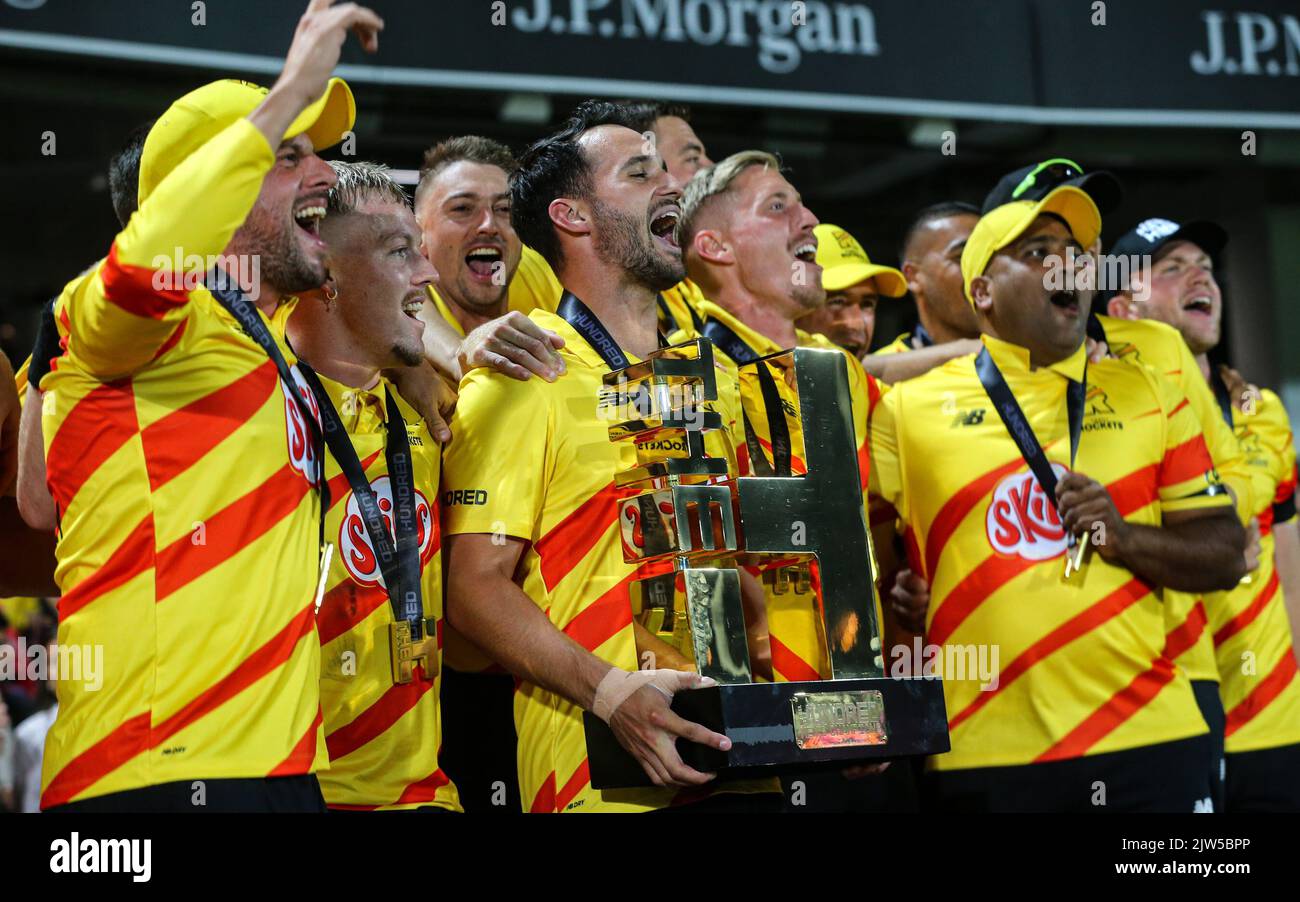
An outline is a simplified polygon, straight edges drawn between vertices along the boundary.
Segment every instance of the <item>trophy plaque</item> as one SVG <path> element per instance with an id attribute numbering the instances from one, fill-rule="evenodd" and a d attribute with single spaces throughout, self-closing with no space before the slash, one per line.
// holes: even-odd
<path id="1" fill-rule="evenodd" d="M 884 672 L 870 541 L 863 509 L 846 362 L 841 352 L 800 347 L 755 360 L 739 367 L 747 447 L 755 476 L 731 478 L 725 460 L 705 456 L 704 434 L 723 428 L 718 414 L 702 410 L 701 403 L 718 398 L 711 342 L 700 339 L 658 351 L 640 363 L 606 375 L 606 386 L 616 386 L 631 413 L 609 427 L 610 440 L 635 442 L 638 465 L 615 479 L 630 495 L 619 502 L 625 561 L 663 561 L 670 573 L 643 581 L 641 598 L 657 599 L 660 634 L 673 633 L 693 656 L 698 671 L 719 685 L 676 693 L 672 710 L 732 739 L 727 753 L 679 739 L 678 750 L 686 764 L 730 780 L 948 751 L 949 742 L 941 680 L 935 677 L 890 677 Z M 750 666 L 737 558 L 804 562 L 810 574 L 827 679 L 799 682 L 755 682 Z M 587 711 L 584 718 L 592 785 L 598 789 L 651 785 L 648 778 L 604 722 Z M 792 473 L 791 456 L 802 458 L 806 472 Z"/>

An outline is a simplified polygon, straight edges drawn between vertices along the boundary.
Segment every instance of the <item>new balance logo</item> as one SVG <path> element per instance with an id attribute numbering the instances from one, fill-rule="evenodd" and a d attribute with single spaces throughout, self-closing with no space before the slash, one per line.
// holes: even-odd
<path id="1" fill-rule="evenodd" d="M 958 411 L 949 428 L 955 428 L 961 426 L 970 426 L 979 425 L 983 423 L 986 410 L 983 407 L 966 411 Z"/>

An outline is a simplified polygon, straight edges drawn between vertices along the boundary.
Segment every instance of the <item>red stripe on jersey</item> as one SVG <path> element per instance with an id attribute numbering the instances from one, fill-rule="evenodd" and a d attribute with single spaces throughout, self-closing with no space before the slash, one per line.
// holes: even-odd
<path id="1" fill-rule="evenodd" d="M 1271 575 L 1269 580 L 1252 601 L 1250 605 L 1236 615 L 1219 629 L 1214 635 L 1213 640 L 1216 647 L 1222 645 L 1225 641 L 1243 630 L 1259 616 L 1275 596 L 1279 587 L 1279 577 L 1276 568 Z"/>
<path id="2" fill-rule="evenodd" d="M 536 551 L 541 559 L 540 568 L 547 589 L 552 590 L 577 564 L 616 521 L 618 514 L 617 508 L 618 492 L 612 482 L 587 499 L 536 543 Z"/>
<path id="3" fill-rule="evenodd" d="M 1157 487 L 1158 469 L 1154 464 L 1133 472 L 1107 485 L 1106 489 L 1118 511 L 1125 516 L 1159 500 Z"/>
<path id="4" fill-rule="evenodd" d="M 155 491 L 172 479 L 186 471 L 249 420 L 274 392 L 278 379 L 274 363 L 268 361 L 228 384 L 168 414 L 140 432 L 151 488 Z"/>
<path id="5" fill-rule="evenodd" d="M 151 746 L 156 746 L 213 711 L 288 661 L 303 638 L 311 634 L 314 628 L 314 603 L 310 602 L 277 633 L 241 662 L 225 676 L 198 695 L 154 730 Z"/>
<path id="6" fill-rule="evenodd" d="M 53 778 L 41 796 L 40 805 L 43 809 L 68 802 L 150 747 L 150 713 L 144 712 L 125 721 L 100 740 L 73 759 Z"/>
<path id="7" fill-rule="evenodd" d="M 556 812 L 562 812 L 582 789 L 588 785 L 590 780 L 589 769 L 589 760 L 585 757 L 573 774 L 557 794 L 554 803 Z"/>
<path id="8" fill-rule="evenodd" d="M 1001 586 L 1040 561 L 1031 561 L 1016 557 L 1010 558 L 994 555 L 982 562 L 967 574 L 940 602 L 927 629 L 927 641 L 942 646 L 965 619 Z M 1110 483 L 1106 487 L 1119 513 L 1124 517 L 1151 502 L 1152 498 L 1149 491 L 1150 468 L 1143 468 Z M 943 550 L 941 545 L 936 552 Z"/>
<path id="9" fill-rule="evenodd" d="M 1288 645 L 1281 659 L 1270 673 L 1239 703 L 1227 713 L 1225 731 L 1225 736 L 1229 736 L 1243 727 L 1266 708 L 1291 682 L 1296 677 L 1297 667 L 1293 647 Z"/>
<path id="10" fill-rule="evenodd" d="M 943 645 L 974 610 L 1005 584 L 1018 575 L 1030 569 L 1039 562 L 1017 557 L 993 555 L 984 560 L 959 581 L 938 605 L 926 631 L 927 641 L 936 645 Z"/>
<path id="11" fill-rule="evenodd" d="M 318 730 L 323 721 L 322 713 L 318 707 L 317 714 L 305 733 L 296 744 L 288 756 L 267 774 L 268 777 L 288 776 L 309 773 L 316 754 Z"/>
<path id="12" fill-rule="evenodd" d="M 1165 646 L 1162 655 L 1172 660 L 1176 659 L 1193 647 L 1203 634 L 1207 623 L 1207 614 L 1202 600 L 1198 599 L 1196 603 L 1189 612 L 1184 622 L 1167 634 Z"/>
<path id="13" fill-rule="evenodd" d="M 433 680 L 426 678 L 422 665 L 416 665 L 413 681 L 407 683 L 391 685 L 375 702 L 365 709 L 350 722 L 327 735 L 326 742 L 331 761 L 342 758 L 380 736 L 416 705 L 433 686 Z"/>
<path id="14" fill-rule="evenodd" d="M 592 653 L 602 644 L 632 623 L 632 611 L 629 590 L 630 583 L 647 575 L 644 566 L 621 580 L 579 612 L 563 627 L 562 631 Z"/>
<path id="15" fill-rule="evenodd" d="M 154 564 L 155 540 L 151 512 L 127 535 L 102 566 L 67 591 L 57 603 L 60 620 L 65 620 L 101 596 L 151 568 Z"/>
<path id="16" fill-rule="evenodd" d="M 529 809 L 530 813 L 553 813 L 557 810 L 555 806 L 556 796 L 556 776 L 553 770 L 543 782 L 532 802 Z"/>
<path id="17" fill-rule="evenodd" d="M 1150 592 L 1150 588 L 1140 579 L 1134 578 L 1053 630 L 1020 653 L 1001 673 L 997 687 L 984 691 L 968 706 L 950 718 L 950 731 L 955 729 L 1035 665 L 1066 645 L 1120 614 Z"/>
<path id="18" fill-rule="evenodd" d="M 178 344 L 184 333 L 190 320 L 186 319 L 181 321 L 172 331 L 168 337 L 158 349 L 150 360 L 156 361 Z"/>
<path id="19" fill-rule="evenodd" d="M 858 450 L 857 457 L 861 488 L 865 492 L 868 486 L 870 470 L 870 457 L 868 444 L 864 443 Z"/>
<path id="20" fill-rule="evenodd" d="M 942 507 L 931 522 L 927 537 L 925 564 L 927 573 L 932 574 L 936 573 L 939 556 L 961 523 L 980 500 L 988 494 L 999 480 L 1017 470 L 1023 463 L 1022 458 L 1017 457 L 973 480 L 955 493 Z"/>
<path id="21" fill-rule="evenodd" d="M 448 785 L 450 781 L 449 777 L 439 768 L 427 776 L 408 785 L 393 804 L 398 805 L 410 804 L 434 801 L 438 789 Z"/>
<path id="22" fill-rule="evenodd" d="M 1206 474 L 1214 467 L 1202 434 L 1199 433 L 1176 447 L 1167 450 L 1160 465 L 1159 485 L 1164 486 L 1175 485 Z"/>
<path id="23" fill-rule="evenodd" d="M 820 679 L 820 675 L 816 668 L 804 660 L 775 636 L 770 634 L 769 638 L 771 649 L 771 662 L 774 669 L 791 682 L 815 681 Z"/>
<path id="24" fill-rule="evenodd" d="M 1184 397 L 1182 401 L 1171 410 L 1168 415 L 1168 418 L 1172 419 L 1176 414 L 1189 405 L 1189 400 Z"/>
<path id="25" fill-rule="evenodd" d="M 324 595 L 317 619 L 319 640 L 322 647 L 355 627 L 388 601 L 386 590 L 379 586 L 369 587 L 359 586 L 349 578 L 345 578 Z"/>
<path id="26" fill-rule="evenodd" d="M 186 534 L 159 551 L 157 561 L 156 600 L 161 601 L 227 560 L 254 542 L 284 519 L 292 515 L 312 487 L 288 463 L 257 487 L 209 517 L 205 522 L 205 544 L 195 544 L 191 535 Z"/>
<path id="27" fill-rule="evenodd" d="M 97 386 L 78 401 L 64 419 L 51 441 L 47 456 L 47 481 L 53 497 L 61 510 L 66 512 L 77 493 L 93 473 L 139 431 L 132 382 L 128 379 Z"/>
<path id="28" fill-rule="evenodd" d="M 1054 745 L 1038 757 L 1035 762 L 1053 761 L 1083 756 L 1100 741 L 1153 699 L 1175 676 L 1176 667 L 1168 657 L 1160 655 L 1149 669 L 1136 676 L 1126 687 L 1115 694 Z"/>
<path id="29" fill-rule="evenodd" d="M 160 320 L 176 309 L 188 302 L 188 294 L 183 288 L 176 290 L 158 290 L 153 283 L 157 270 L 123 263 L 118 259 L 115 241 L 99 273 L 103 285 L 105 297 L 121 309 L 136 316 Z M 166 273 L 167 282 L 183 280 L 184 273 Z"/>
<path id="30" fill-rule="evenodd" d="M 341 501 L 346 500 L 350 495 L 352 490 L 346 475 L 341 472 L 328 480 L 328 488 L 331 511 Z M 364 473 L 385 449 L 380 448 L 361 461 L 361 466 Z M 435 530 L 438 522 L 435 518 Z"/>

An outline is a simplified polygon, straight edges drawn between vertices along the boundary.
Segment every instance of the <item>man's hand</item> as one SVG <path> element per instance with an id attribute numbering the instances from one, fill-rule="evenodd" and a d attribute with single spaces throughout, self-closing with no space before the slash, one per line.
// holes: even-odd
<path id="1" fill-rule="evenodd" d="M 447 422 L 455 405 L 456 393 L 438 374 L 434 367 L 427 362 L 415 367 L 399 367 L 384 371 L 384 376 L 396 386 L 401 397 L 419 413 L 436 440 L 445 444 L 452 437 Z"/>
<path id="2" fill-rule="evenodd" d="M 1100 523 L 1099 538 L 1095 547 L 1103 559 L 1113 563 L 1122 562 L 1124 541 L 1127 534 L 1128 525 L 1120 515 L 1105 487 L 1098 482 L 1078 472 L 1071 472 L 1058 481 L 1056 495 L 1062 525 L 1068 534 L 1082 537 L 1082 541 L 1088 541 L 1092 532 Z"/>
<path id="3" fill-rule="evenodd" d="M 910 569 L 899 570 L 893 586 L 890 591 L 890 606 L 900 624 L 909 631 L 918 634 L 923 633 L 930 599 L 929 586 L 925 579 Z"/>
<path id="4" fill-rule="evenodd" d="M 370 9 L 349 2 L 333 7 L 333 0 L 311 0 L 299 22 L 279 77 L 262 103 L 247 118 L 266 138 L 272 149 L 279 146 L 289 126 L 300 113 L 323 95 L 331 74 L 338 63 L 342 45 L 349 30 L 354 32 L 367 52 L 376 52 L 378 45 L 378 33 L 384 26 L 382 19 Z"/>
<path id="5" fill-rule="evenodd" d="M 535 374 L 552 383 L 567 370 L 563 360 L 554 350 L 564 347 L 564 339 L 557 334 L 541 327 L 518 311 L 511 311 L 505 315 L 482 325 L 470 332 L 461 344 L 456 357 L 463 374 L 475 368 L 487 367 L 521 381 L 527 381 L 531 374 Z"/>
<path id="6" fill-rule="evenodd" d="M 1258 517 L 1252 517 L 1246 529 L 1246 545 L 1244 553 L 1246 572 L 1250 573 L 1255 571 L 1259 567 L 1262 548 L 1261 543 L 1261 533 Z"/>
<path id="7" fill-rule="evenodd" d="M 631 673 L 614 669 L 606 676 L 598 690 L 593 712 L 606 719 L 620 743 L 640 764 L 656 786 L 700 786 L 714 779 L 716 774 L 696 771 L 681 760 L 675 744 L 678 737 L 725 751 L 730 748 L 730 739 L 699 724 L 679 718 L 670 708 L 671 697 L 676 691 L 711 685 L 710 681 L 695 673 L 665 670 Z M 616 704 L 609 703 L 628 690 L 632 690 Z M 603 712 L 607 705 L 610 713 Z"/>
<path id="8" fill-rule="evenodd" d="M 342 45 L 349 31 L 354 32 L 365 52 L 374 53 L 378 48 L 378 34 L 384 27 L 384 22 L 374 11 L 350 2 L 335 6 L 332 0 L 311 0 L 299 22 L 281 74 L 275 85 L 300 101 L 304 107 L 315 101 L 324 93 L 328 80 L 339 61 Z"/>

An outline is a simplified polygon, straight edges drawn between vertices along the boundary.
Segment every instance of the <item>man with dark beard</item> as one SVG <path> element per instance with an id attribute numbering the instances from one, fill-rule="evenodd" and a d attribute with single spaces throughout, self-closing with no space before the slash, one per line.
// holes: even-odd
<path id="1" fill-rule="evenodd" d="M 58 681 L 60 713 L 45 746 L 42 808 L 80 811 L 320 810 L 323 802 L 314 772 L 326 763 L 320 717 L 315 607 L 323 540 L 321 422 L 282 333 L 296 293 L 322 284 L 325 247 L 316 230 L 335 174 L 314 152 L 339 141 L 355 120 L 348 86 L 330 76 L 349 30 L 372 52 L 383 20 L 366 8 L 312 0 L 299 24 L 280 76 L 271 91 L 231 79 L 207 84 L 175 102 L 152 127 L 141 154 L 138 209 L 95 271 L 69 285 L 55 311 L 67 330 L 65 351 L 41 387 L 48 481 L 60 515 L 57 580 L 61 589 L 59 645 L 103 647 L 103 691 L 72 679 Z"/>
<path id="2" fill-rule="evenodd" d="M 699 675 L 671 670 L 637 670 L 639 649 L 628 587 L 643 569 L 624 562 L 613 477 L 636 464 L 636 448 L 608 440 L 609 417 L 597 408 L 605 374 L 657 350 L 656 295 L 683 278 L 680 251 L 674 239 L 680 189 L 617 104 L 589 102 L 580 105 L 560 132 L 533 145 L 511 180 L 512 220 L 520 238 L 547 258 L 566 290 L 556 314 L 534 310 L 533 322 L 562 336 L 567 375 L 553 383 L 474 370 L 464 380 L 443 467 L 444 532 L 447 536 L 448 614 L 451 625 L 522 680 L 515 701 L 522 803 L 528 811 L 648 811 L 698 797 L 698 789 L 714 777 L 684 765 L 674 746 L 678 737 L 726 750 L 728 739 L 675 716 L 668 707 L 673 692 L 702 685 Z M 596 790 L 591 787 L 582 719 L 583 708 L 603 718 L 657 786 L 646 790 Z M 712 456 L 724 456 L 732 436 L 710 433 L 705 440 Z M 699 804 L 728 804 L 722 794 Z M 683 786 L 697 789 L 691 796 L 678 795 Z"/>

